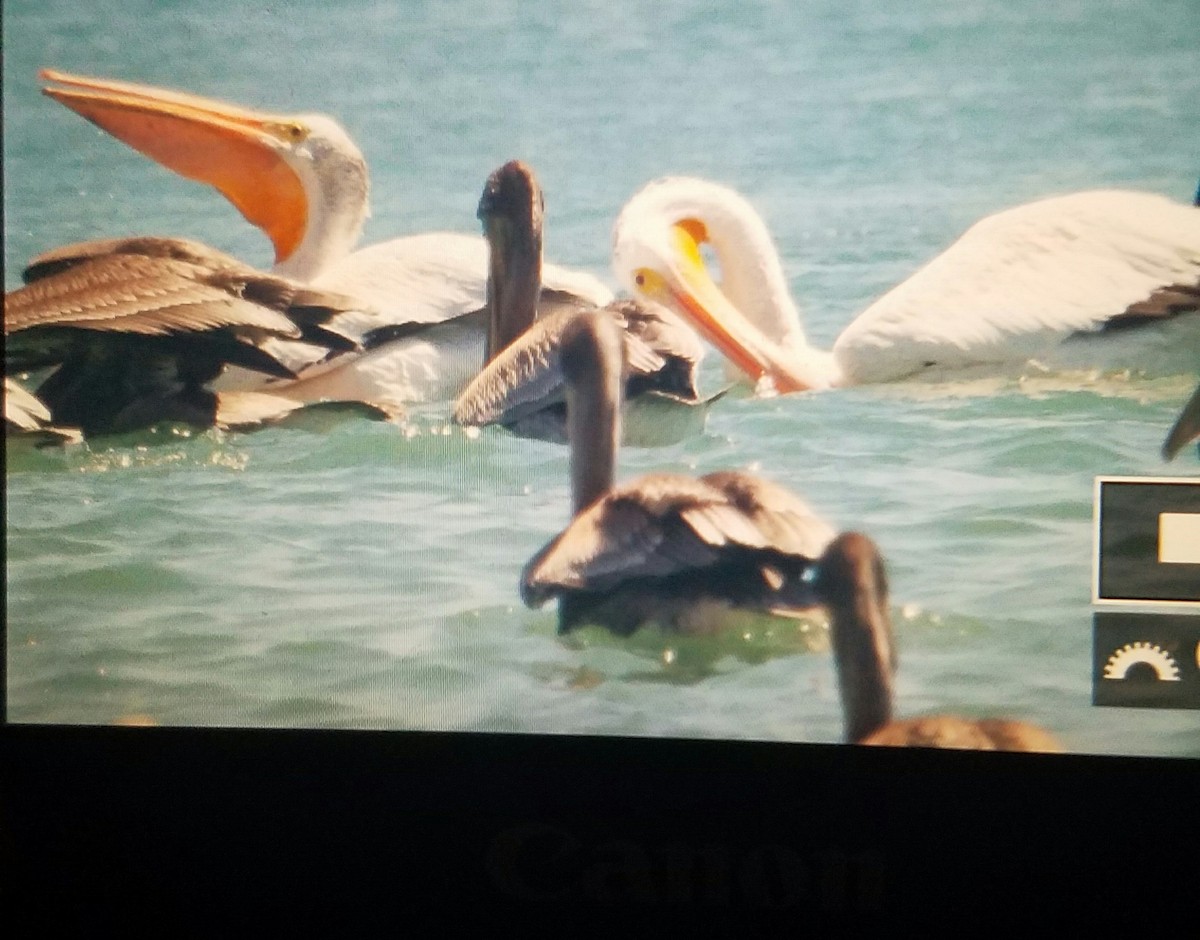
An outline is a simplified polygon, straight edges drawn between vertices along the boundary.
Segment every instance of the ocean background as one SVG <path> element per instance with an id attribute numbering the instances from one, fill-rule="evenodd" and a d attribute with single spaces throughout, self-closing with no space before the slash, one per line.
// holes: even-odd
<path id="1" fill-rule="evenodd" d="M 826 347 L 853 315 L 992 211 L 1048 195 L 1107 186 L 1149 190 L 1190 202 L 1200 176 L 1200 5 L 1193 0 L 1061 2 L 741 3 L 296 2 L 284 4 L 7 0 L 3 8 L 4 253 L 7 290 L 32 254 L 75 240 L 145 233 L 195 237 L 264 267 L 271 263 L 269 243 L 213 191 L 173 176 L 39 94 L 38 67 L 162 84 L 275 111 L 331 113 L 357 139 L 371 165 L 373 210 L 364 242 L 435 229 L 478 232 L 474 207 L 490 170 L 516 156 L 535 166 L 546 194 L 546 258 L 586 268 L 609 280 L 610 227 L 624 201 L 651 178 L 680 172 L 717 179 L 746 193 L 772 229 L 813 342 Z M 833 742 L 842 739 L 840 704 L 821 622 L 770 622 L 715 639 L 686 639 L 648 629 L 624 641 L 594 629 L 559 639 L 553 609 L 524 609 L 515 590 L 522 563 L 568 521 L 567 450 L 493 430 L 466 435 L 437 403 L 416 407 L 402 425 L 347 420 L 235 434 L 167 429 L 53 451 L 6 445 L 7 713 L 10 722 L 515 731 Z M 761 400 L 741 390 L 718 402 L 703 434 L 671 446 L 624 450 L 620 475 L 746 467 L 791 486 L 837 526 L 871 532 L 889 560 L 900 657 L 896 712 L 1000 714 L 1041 722 L 1078 753 L 1200 756 L 1198 712 L 1092 707 L 1093 480 L 1097 475 L 1200 476 L 1194 448 L 1165 466 L 1158 447 L 1195 378 L 1029 376 L 1020 379 L 883 386 Z M 701 376 L 709 392 L 726 381 L 715 353 Z"/>

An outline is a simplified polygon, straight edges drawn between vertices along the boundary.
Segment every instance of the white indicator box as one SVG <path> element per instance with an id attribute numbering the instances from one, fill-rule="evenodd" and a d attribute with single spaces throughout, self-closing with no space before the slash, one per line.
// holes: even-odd
<path id="1" fill-rule="evenodd" d="M 1200 514 L 1188 513 L 1160 513 L 1159 518 L 1159 550 L 1158 559 L 1160 563 L 1177 564 L 1200 564 Z"/>

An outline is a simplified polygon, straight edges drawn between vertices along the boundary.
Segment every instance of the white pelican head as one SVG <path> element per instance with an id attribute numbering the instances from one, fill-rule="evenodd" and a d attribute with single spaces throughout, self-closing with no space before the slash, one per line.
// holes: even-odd
<path id="1" fill-rule="evenodd" d="M 189 94 L 133 83 L 96 79 L 45 69 L 39 77 L 54 84 L 43 89 L 44 93 L 162 165 L 187 178 L 212 185 L 274 243 L 276 272 L 310 281 L 328 263 L 347 254 L 357 241 L 369 212 L 367 164 L 361 152 L 343 128 L 330 117 L 319 114 L 286 115 L 254 110 Z"/>
<path id="2" fill-rule="evenodd" d="M 624 207 L 614 226 L 613 265 L 615 275 L 630 292 L 672 308 L 688 320 L 739 369 L 755 380 L 769 378 L 780 392 L 827 387 L 830 383 L 828 357 L 808 348 L 779 258 L 766 225 L 747 201 L 732 189 L 705 180 L 683 177 L 667 177 L 647 184 Z M 701 248 L 708 244 L 720 269 L 720 285 L 710 272 Z"/>

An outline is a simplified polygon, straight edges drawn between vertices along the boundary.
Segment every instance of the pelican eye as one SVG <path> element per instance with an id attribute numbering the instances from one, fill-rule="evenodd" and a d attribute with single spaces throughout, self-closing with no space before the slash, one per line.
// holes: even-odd
<path id="1" fill-rule="evenodd" d="M 297 144 L 306 140 L 310 133 L 309 127 L 298 121 L 286 121 L 284 122 L 271 122 L 266 126 L 269 131 L 283 140 L 290 143 Z"/>
<path id="2" fill-rule="evenodd" d="M 666 282 L 661 274 L 652 268 L 643 267 L 633 270 L 633 281 L 635 285 L 643 294 L 652 299 L 660 299 L 669 293 Z"/>

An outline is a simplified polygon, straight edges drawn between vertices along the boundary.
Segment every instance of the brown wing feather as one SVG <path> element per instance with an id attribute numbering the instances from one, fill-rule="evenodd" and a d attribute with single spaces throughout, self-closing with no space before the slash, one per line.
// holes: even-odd
<path id="1" fill-rule="evenodd" d="M 1102 331 L 1114 331 L 1133 328 L 1186 314 L 1194 314 L 1200 311 L 1200 281 L 1196 284 L 1174 284 L 1157 289 L 1146 299 L 1130 305 L 1125 311 L 1108 319 L 1102 326 Z"/>
<path id="2" fill-rule="evenodd" d="M 521 579 L 521 593 L 527 604 L 537 604 L 564 590 L 605 591 L 626 580 L 665 577 L 711 566 L 729 549 L 745 549 L 815 559 L 834 533 L 797 499 L 782 500 L 783 488 L 768 483 L 755 494 L 752 478 L 728 472 L 700 479 L 657 473 L 618 488 L 586 510 L 528 563 Z M 772 518 L 777 509 L 783 517 Z"/>
<path id="3" fill-rule="evenodd" d="M 212 272 L 183 261 L 126 254 L 113 254 L 90 259 L 12 291 L 5 296 L 5 329 L 6 335 L 41 326 L 66 327 L 157 335 L 208 330 L 224 326 L 250 327 L 268 334 L 292 338 L 300 336 L 299 328 L 280 311 L 242 298 L 237 282 L 222 274 L 216 284 L 207 281 Z"/>
<path id="4" fill-rule="evenodd" d="M 696 479 L 672 475 L 652 475 L 618 488 L 577 516 L 570 525 L 528 563 L 522 576 L 521 593 L 527 604 L 537 604 L 561 590 L 602 590 L 625 579 L 658 576 L 710 562 L 716 556 L 713 547 L 682 521 L 680 512 L 724 503 L 722 494 Z"/>
<path id="5" fill-rule="evenodd" d="M 455 402 L 453 416 L 456 423 L 466 425 L 513 424 L 565 401 L 566 383 L 560 365 L 559 345 L 564 329 L 580 311 L 594 308 L 576 300 L 560 302 L 541 314 L 534 324 L 490 361 L 466 387 Z M 683 383 L 673 374 L 670 360 L 634 332 L 627 330 L 623 334 L 624 350 L 628 367 L 626 397 L 632 397 L 649 390 L 665 391 L 695 399 L 695 388 Z M 615 304 L 605 307 L 624 328 L 627 322 L 625 304 Z"/>
<path id="6" fill-rule="evenodd" d="M 61 325 L 157 334 L 234 326 L 263 331 L 262 335 L 301 338 L 335 350 L 357 349 L 357 343 L 327 326 L 338 314 L 360 308 L 360 304 L 349 296 L 313 288 L 258 270 L 226 254 L 194 241 L 154 237 L 93 240 L 66 246 L 38 255 L 25 270 L 27 286 L 6 296 L 5 332 L 12 332 L 51 321 Z"/>
<path id="7" fill-rule="evenodd" d="M 764 478 L 735 471 L 718 471 L 702 477 L 705 482 L 723 492 L 734 507 L 750 519 L 763 534 L 768 543 L 778 552 L 815 559 L 819 557 L 836 534 L 835 530 L 789 489 Z"/>
<path id="8" fill-rule="evenodd" d="M 118 254 L 139 255 L 151 258 L 172 259 L 210 270 L 231 269 L 255 270 L 237 259 L 202 243 L 184 239 L 155 236 L 137 236 L 109 239 L 101 239 L 74 243 L 49 250 L 34 257 L 23 270 L 23 279 L 27 283 L 47 277 L 84 262 L 98 258 Z"/>
<path id="9" fill-rule="evenodd" d="M 566 388 L 561 368 L 559 350 L 562 331 L 576 313 L 572 307 L 561 307 L 536 321 L 520 336 L 486 364 L 458 396 L 452 411 L 455 423 L 478 426 L 513 422 L 541 409 L 565 400 Z"/>
<path id="10" fill-rule="evenodd" d="M 642 347 L 650 354 L 641 366 L 634 360 L 630 359 L 629 392 L 636 395 L 646 391 L 657 391 L 676 395 L 687 401 L 697 401 L 700 397 L 698 387 L 698 367 L 704 353 L 704 347 L 696 333 L 672 312 L 662 306 L 645 304 L 630 300 L 619 300 L 607 306 L 624 326 L 627 337 L 627 349 Z"/>
<path id="11" fill-rule="evenodd" d="M 37 393 L 57 421 L 80 426 L 88 434 L 130 429 L 160 420 L 179 420 L 203 424 L 213 422 L 218 402 L 205 385 L 230 363 L 286 379 L 296 375 L 261 344 L 268 338 L 303 339 L 337 350 L 356 349 L 357 344 L 323 325 L 342 311 L 355 309 L 356 303 L 343 295 L 317 290 L 255 269 L 196 243 L 163 239 L 117 239 L 71 245 L 36 258 L 29 283 L 5 296 L 6 367 L 10 372 L 56 366 Z"/>

